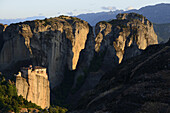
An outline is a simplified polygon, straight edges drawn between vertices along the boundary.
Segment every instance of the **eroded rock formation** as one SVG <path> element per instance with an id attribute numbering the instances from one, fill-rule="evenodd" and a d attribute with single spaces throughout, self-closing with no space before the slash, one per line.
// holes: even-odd
<path id="1" fill-rule="evenodd" d="M 153 26 L 153 25 L 151 22 L 141 15 L 134 13 L 125 14 L 127 13 L 123 14 L 119 14 L 117 15 L 117 19 L 109 21 L 110 22 L 100 22 L 96 25 L 95 29 L 96 35 L 95 43 L 96 41 L 95 50 L 97 52 L 102 52 L 106 51 L 106 54 L 108 51 L 112 51 L 111 53 L 114 55 L 108 54 L 113 58 L 115 57 L 114 54 L 118 57 L 118 63 L 121 63 L 123 59 L 126 59 L 137 55 L 140 54 L 140 50 L 138 49 L 144 50 L 147 46 L 155 44 L 158 44 L 157 37 L 157 36 L 154 31 Z M 116 59 L 115 62 L 117 62 Z"/>
<path id="2" fill-rule="evenodd" d="M 33 67 L 26 68 L 22 68 L 18 75 L 16 75 L 16 86 L 18 95 L 22 95 L 23 97 L 29 101 L 38 105 L 42 107 L 40 108 L 49 108 L 50 106 L 50 89 L 48 77 L 46 72 L 46 68 L 38 67 L 39 66 L 32 68 Z"/>
<path id="3" fill-rule="evenodd" d="M 95 41 L 95 51 L 96 51 L 94 55 L 89 68 L 84 68 L 83 72 L 82 73 L 78 69 L 79 73 L 76 73 L 76 76 L 75 81 L 73 87 L 77 86 L 76 85 L 76 79 L 78 82 L 78 76 L 77 78 L 78 74 L 80 79 L 85 72 L 87 76 L 86 76 L 82 86 L 81 87 L 76 93 L 70 96 L 69 95 L 68 102 L 74 105 L 73 106 L 77 104 L 76 102 L 80 101 L 79 99 L 89 91 L 97 86 L 101 78 L 108 72 L 112 70 L 122 62 L 122 60 L 126 60 L 135 56 L 141 54 L 142 50 L 143 50 L 150 45 L 153 45 L 158 43 L 157 39 L 157 35 L 155 33 L 153 28 L 153 24 L 151 22 L 141 15 L 133 13 L 129 13 L 131 14 L 119 14 L 117 15 L 117 19 L 107 22 L 103 21 L 98 23 L 95 27 L 95 32 L 96 36 Z"/>
<path id="4" fill-rule="evenodd" d="M 33 65 L 38 65 L 43 66 L 48 68 L 49 79 L 50 81 L 51 87 L 53 87 L 61 83 L 64 73 L 65 69 L 73 70 L 76 69 L 77 63 L 79 59 L 80 53 L 90 41 L 87 42 L 87 39 L 90 40 L 94 41 L 93 37 L 89 37 L 93 34 L 89 24 L 88 23 L 77 18 L 73 17 L 72 17 L 61 16 L 57 18 L 53 18 L 42 20 L 38 20 L 27 22 L 15 24 L 11 24 L 11 25 L 7 27 L 3 35 L 4 44 L 0 54 L 0 70 L 2 70 L 8 68 L 15 63 L 19 61 L 31 60 Z M 87 47 L 86 47 L 88 49 L 92 49 Z M 87 63 L 89 62 L 84 62 Z"/>

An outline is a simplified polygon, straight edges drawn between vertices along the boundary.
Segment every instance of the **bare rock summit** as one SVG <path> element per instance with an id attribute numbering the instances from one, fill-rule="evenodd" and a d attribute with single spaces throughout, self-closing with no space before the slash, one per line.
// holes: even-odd
<path id="1" fill-rule="evenodd" d="M 89 36 L 93 35 L 92 33 L 92 29 L 90 25 L 86 22 L 75 17 L 61 16 L 59 17 L 51 18 L 43 20 L 26 21 L 26 22 L 14 24 L 9 25 L 3 33 L 3 39 L 4 43 L 2 48 L 0 52 L 0 71 L 11 68 L 11 66 L 16 67 L 18 64 L 18 62 L 25 62 L 29 65 L 31 64 L 35 66 L 37 65 L 45 67 L 49 70 L 47 70 L 49 77 L 51 88 L 61 83 L 64 77 L 64 73 L 66 69 L 71 70 L 75 70 L 80 56 L 80 52 L 88 45 L 88 42 L 94 42 L 94 38 Z M 89 62 L 87 57 L 85 64 Z M 86 48 L 91 50 L 91 47 Z M 24 64 L 21 66 L 25 66 Z"/>
<path id="2" fill-rule="evenodd" d="M 154 31 L 153 26 L 153 24 L 147 19 L 143 16 L 135 13 L 125 13 L 123 14 L 118 14 L 116 17 L 118 18 L 107 22 L 103 21 L 98 23 L 97 24 L 95 28 L 96 37 L 95 40 L 96 44 L 95 45 L 95 51 L 99 53 L 103 52 L 107 53 L 111 51 L 112 51 L 108 60 L 108 61 L 112 61 L 114 57 L 115 60 L 113 61 L 116 62 L 121 63 L 123 59 L 126 59 L 140 54 L 140 50 L 144 50 L 147 46 L 151 45 L 158 44 L 157 36 Z"/>

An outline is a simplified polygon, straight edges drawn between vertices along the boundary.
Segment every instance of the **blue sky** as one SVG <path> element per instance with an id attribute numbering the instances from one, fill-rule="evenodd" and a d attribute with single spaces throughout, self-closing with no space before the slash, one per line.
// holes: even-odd
<path id="1" fill-rule="evenodd" d="M 96 12 L 113 10 L 118 9 L 122 9 L 124 10 L 128 8 L 129 7 L 137 9 L 147 5 L 154 5 L 160 3 L 170 3 L 170 0 L 0 0 L 0 19 L 8 19 L 23 18 L 35 16 L 41 16 L 52 17 L 62 15 L 62 14 L 67 15 L 75 15 L 79 14 L 84 13 Z"/>

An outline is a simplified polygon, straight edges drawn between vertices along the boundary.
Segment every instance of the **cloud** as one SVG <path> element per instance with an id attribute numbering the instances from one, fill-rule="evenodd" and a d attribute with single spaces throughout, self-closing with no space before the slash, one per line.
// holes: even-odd
<path id="1" fill-rule="evenodd" d="M 41 16 L 44 14 L 42 13 L 37 14 L 40 16 Z"/>
<path id="2" fill-rule="evenodd" d="M 129 10 L 135 9 L 131 6 L 130 6 L 126 8 L 127 12 Z"/>
<path id="3" fill-rule="evenodd" d="M 57 12 L 57 14 L 61 14 L 61 12 Z"/>
<path id="4" fill-rule="evenodd" d="M 116 7 L 112 6 L 107 6 L 109 7 L 100 7 L 104 10 L 116 10 Z"/>
<path id="5" fill-rule="evenodd" d="M 76 12 L 79 10 L 75 9 L 72 11 Z"/>
<path id="6" fill-rule="evenodd" d="M 65 14 L 72 15 L 73 15 L 73 12 L 68 12 Z"/>
<path id="7" fill-rule="evenodd" d="M 92 3 L 88 5 L 93 6 L 96 5 L 94 4 L 96 3 Z"/>

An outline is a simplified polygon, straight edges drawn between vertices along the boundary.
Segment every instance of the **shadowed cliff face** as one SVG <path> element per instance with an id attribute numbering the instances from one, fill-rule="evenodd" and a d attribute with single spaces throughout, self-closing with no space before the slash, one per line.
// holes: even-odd
<path id="1" fill-rule="evenodd" d="M 1 23 L 0 26 L 0 52 L 3 44 L 3 35 L 2 37 L 3 33 L 2 35 L 3 31 L 3 27 L 4 27 Z"/>
<path id="2" fill-rule="evenodd" d="M 108 51 L 108 49 L 112 48 L 114 53 L 118 58 L 118 62 L 121 63 L 123 59 L 126 59 L 137 55 L 140 54 L 140 49 L 144 50 L 147 46 L 155 44 L 158 44 L 157 37 L 157 36 L 154 31 L 153 26 L 153 25 L 151 22 L 141 15 L 134 13 L 125 14 L 127 13 L 123 14 L 118 14 L 116 20 L 112 20 L 108 22 L 100 22 L 96 25 L 95 29 L 96 35 L 95 43 L 96 41 L 95 50 L 96 52 L 100 53 L 104 51 Z M 113 57 L 116 57 L 112 55 L 110 55 Z"/>
<path id="3" fill-rule="evenodd" d="M 6 28 L 7 29 L 3 32 L 3 36 L 4 44 L 0 54 L 0 70 L 4 70 L 4 69 L 8 68 L 19 61 L 23 61 L 30 60 L 30 58 L 33 65 L 38 65 L 48 67 L 49 79 L 52 87 L 59 84 L 62 81 L 64 73 L 66 66 L 69 70 L 73 70 L 76 69 L 77 64 L 80 54 L 81 50 L 85 48 L 87 40 L 87 39 L 93 41 L 94 41 L 93 37 L 87 37 L 93 35 L 88 33 L 92 33 L 92 32 L 88 23 L 77 18 L 62 16 L 58 18 L 53 18 L 42 20 L 38 20 L 27 22 L 15 24 L 12 24 Z M 86 49 L 90 49 L 92 48 L 88 48 Z"/>
<path id="4" fill-rule="evenodd" d="M 0 53 L 2 48 L 2 47 L 4 43 L 3 37 L 3 33 L 5 30 L 7 26 L 7 25 L 0 24 Z"/>
<path id="5" fill-rule="evenodd" d="M 104 75 L 97 86 L 88 92 L 79 102 L 74 112 L 72 113 L 94 113 L 92 112 L 101 113 L 157 113 L 155 112 L 169 113 L 170 111 L 169 100 L 170 94 L 169 90 L 170 84 L 170 46 L 170 39 L 169 42 L 165 44 L 149 46 L 138 56 L 131 58 L 124 62 L 123 62 Z"/>

